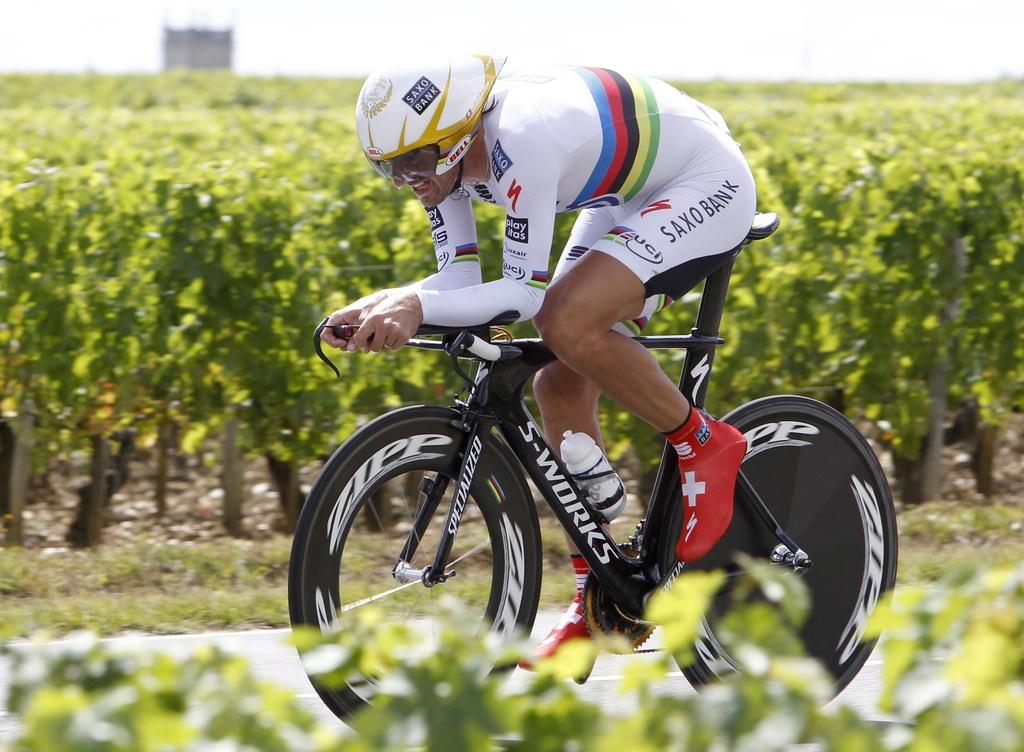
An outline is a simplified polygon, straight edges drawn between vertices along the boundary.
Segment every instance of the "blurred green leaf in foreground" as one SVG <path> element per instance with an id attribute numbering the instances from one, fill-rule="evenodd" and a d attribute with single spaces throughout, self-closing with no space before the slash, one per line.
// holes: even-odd
<path id="1" fill-rule="evenodd" d="M 456 752 L 498 748 L 535 751 L 782 750 L 806 743 L 830 750 L 1019 750 L 1024 748 L 1024 568 L 955 572 L 933 589 L 901 592 L 872 622 L 872 635 L 885 634 L 882 708 L 904 722 L 882 726 L 844 706 L 821 707 L 831 696 L 830 676 L 819 664 L 802 656 L 794 632 L 806 608 L 806 594 L 798 577 L 747 562 L 749 576 L 736 591 L 756 587 L 761 595 L 752 607 L 735 609 L 723 624 L 722 641 L 745 670 L 683 698 L 666 693 L 668 653 L 636 657 L 624 672 L 621 713 L 612 715 L 580 697 L 568 679 L 593 662 L 597 650 L 622 649 L 618 642 L 576 643 L 513 685 L 499 667 L 511 668 L 528 649 L 526 641 L 501 642 L 452 603 L 425 638 L 423 628 L 386 622 L 378 612 L 363 608 L 347 615 L 336 635 L 300 630 L 293 638 L 306 667 L 324 685 L 337 686 L 370 674 L 378 686 L 373 705 L 352 718 L 353 735 L 319 725 L 288 692 L 255 680 L 243 660 L 206 647 L 182 662 L 165 656 L 116 652 L 85 635 L 59 643 L 4 647 L 13 664 L 9 709 L 22 722 L 14 750 L 340 750 L 344 751 L 421 749 Z M 681 576 L 672 589 L 654 599 L 649 614 L 662 626 L 668 650 L 684 655 L 695 637 L 704 608 L 723 582 L 720 573 Z"/>

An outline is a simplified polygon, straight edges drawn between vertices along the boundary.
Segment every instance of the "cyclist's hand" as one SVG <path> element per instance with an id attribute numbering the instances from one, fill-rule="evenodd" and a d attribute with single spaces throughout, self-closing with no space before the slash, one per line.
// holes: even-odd
<path id="1" fill-rule="evenodd" d="M 399 289 L 389 291 L 385 297 L 368 310 L 360 321 L 359 329 L 346 345 L 348 351 L 361 350 L 368 352 L 377 352 L 394 349 L 402 346 L 414 335 L 423 319 L 422 308 L 417 295 L 412 290 Z"/>
<path id="2" fill-rule="evenodd" d="M 336 336 L 329 327 L 339 324 L 348 324 L 356 328 L 360 325 L 374 306 L 386 298 L 394 290 L 386 289 L 375 292 L 349 304 L 343 308 L 335 311 L 329 316 L 326 325 L 321 334 L 321 340 L 329 346 L 345 350 L 349 340 Z"/>

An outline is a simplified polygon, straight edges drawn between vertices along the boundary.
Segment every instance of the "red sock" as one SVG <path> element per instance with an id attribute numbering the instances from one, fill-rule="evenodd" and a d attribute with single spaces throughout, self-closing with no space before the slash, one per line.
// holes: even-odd
<path id="1" fill-rule="evenodd" d="M 690 413 L 686 421 L 672 431 L 664 434 L 675 449 L 680 460 L 694 460 L 698 455 L 702 447 L 707 445 L 711 438 L 711 427 L 709 423 L 696 408 L 691 408 Z"/>
<path id="2" fill-rule="evenodd" d="M 582 596 L 583 591 L 586 579 L 590 571 L 589 566 L 583 556 L 579 554 L 571 554 L 571 560 L 576 578 L 577 596 Z"/>

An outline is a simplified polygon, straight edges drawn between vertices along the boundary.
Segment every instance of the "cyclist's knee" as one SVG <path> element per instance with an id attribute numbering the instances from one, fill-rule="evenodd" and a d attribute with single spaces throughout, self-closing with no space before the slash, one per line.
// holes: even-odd
<path id="1" fill-rule="evenodd" d="M 571 363 L 574 357 L 584 348 L 584 341 L 587 336 L 587 332 L 581 330 L 578 323 L 574 323 L 566 317 L 565 319 L 555 319 L 538 328 L 542 338 L 551 350 L 560 358 Z"/>
<path id="2" fill-rule="evenodd" d="M 581 339 L 587 335 L 594 325 L 592 320 L 594 316 L 592 301 L 588 301 L 578 288 L 565 284 L 564 280 L 552 286 L 547 292 L 542 307 L 532 321 L 546 344 L 562 359 L 569 357 L 576 351 Z"/>
<path id="3" fill-rule="evenodd" d="M 563 303 L 562 286 L 555 285 L 544 294 L 544 302 L 534 318 L 534 324 L 544 341 L 548 342 L 548 334 L 554 334 L 556 328 L 561 328 Z"/>
<path id="4" fill-rule="evenodd" d="M 543 305 L 532 321 L 544 341 L 557 355 L 560 351 L 562 343 L 566 338 L 571 337 L 574 329 L 578 329 L 578 321 L 575 325 L 569 313 L 568 306 L 564 305 L 563 297 L 553 290 L 545 296 Z"/>

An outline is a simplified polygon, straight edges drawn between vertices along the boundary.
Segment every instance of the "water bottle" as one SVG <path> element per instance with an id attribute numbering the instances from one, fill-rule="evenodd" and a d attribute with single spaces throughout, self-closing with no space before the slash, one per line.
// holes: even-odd
<path id="1" fill-rule="evenodd" d="M 626 502 L 626 495 L 622 481 L 591 437 L 585 433 L 566 431 L 560 448 L 562 461 L 579 485 L 594 508 L 609 522 L 620 514 Z"/>

